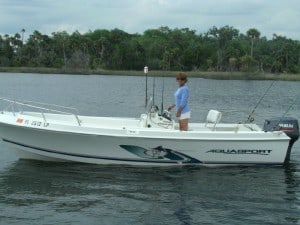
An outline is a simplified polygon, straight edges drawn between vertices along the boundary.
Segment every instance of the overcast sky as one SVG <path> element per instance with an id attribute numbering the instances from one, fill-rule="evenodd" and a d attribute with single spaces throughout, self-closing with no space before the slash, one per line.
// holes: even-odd
<path id="1" fill-rule="evenodd" d="M 37 30 L 44 34 L 51 34 L 52 32 L 65 31 L 71 33 L 77 30 L 81 33 L 98 29 L 112 29 L 117 28 L 129 33 L 138 33 L 142 34 L 145 30 L 167 26 L 172 29 L 177 28 L 187 28 L 198 31 L 197 33 L 204 33 L 214 26 L 219 27 L 227 25 L 232 26 L 237 29 L 242 33 L 246 33 L 249 28 L 256 28 L 261 32 L 261 36 L 265 36 L 270 40 L 274 34 L 285 36 L 300 41 L 300 0 L 0 0 L 0 34 L 8 34 L 12 35 L 20 31 L 24 28 L 26 30 L 25 37 Z"/>

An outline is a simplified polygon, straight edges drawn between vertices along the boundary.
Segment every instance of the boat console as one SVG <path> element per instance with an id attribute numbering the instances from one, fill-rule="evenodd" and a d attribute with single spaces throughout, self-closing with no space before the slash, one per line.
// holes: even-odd
<path id="1" fill-rule="evenodd" d="M 170 112 L 166 110 L 161 114 L 160 115 L 158 106 L 154 105 L 152 105 L 147 111 L 146 113 L 141 115 L 140 120 L 141 127 L 154 128 L 158 128 L 175 129 L 175 121 L 171 119 L 171 114 Z"/>

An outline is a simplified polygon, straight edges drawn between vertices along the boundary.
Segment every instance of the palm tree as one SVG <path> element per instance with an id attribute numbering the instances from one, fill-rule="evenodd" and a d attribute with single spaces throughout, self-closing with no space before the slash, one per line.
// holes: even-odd
<path id="1" fill-rule="evenodd" d="M 251 51 L 250 56 L 253 57 L 253 50 L 254 40 L 258 38 L 259 38 L 260 34 L 260 33 L 257 29 L 253 28 L 249 29 L 247 32 L 247 36 L 251 38 Z"/>
<path id="2" fill-rule="evenodd" d="M 24 35 L 25 31 L 24 27 L 21 31 L 22 35 L 20 36 L 22 36 L 21 40 L 22 42 L 22 46 L 24 42 L 23 43 L 24 39 Z"/>

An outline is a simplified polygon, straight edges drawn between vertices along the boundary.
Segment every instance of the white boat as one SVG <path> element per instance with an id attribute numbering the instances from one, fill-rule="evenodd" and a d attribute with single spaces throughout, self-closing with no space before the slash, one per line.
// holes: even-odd
<path id="1" fill-rule="evenodd" d="M 16 152 L 20 158 L 53 161 L 66 161 L 99 164 L 115 164 L 160 166 L 181 165 L 201 165 L 205 166 L 234 165 L 282 165 L 288 160 L 292 146 L 299 136 L 298 121 L 292 118 L 282 118 L 266 121 L 264 128 L 252 123 L 220 123 L 221 112 L 214 110 L 208 111 L 207 120 L 202 123 L 189 123 L 189 131 L 178 131 L 178 124 L 166 114 L 159 115 L 157 108 L 153 106 L 138 118 L 122 118 L 82 116 L 51 109 L 47 107 L 1 98 L 7 105 L 0 113 L 0 136 L 3 142 Z M 23 107 L 30 107 L 32 111 L 25 111 Z"/>

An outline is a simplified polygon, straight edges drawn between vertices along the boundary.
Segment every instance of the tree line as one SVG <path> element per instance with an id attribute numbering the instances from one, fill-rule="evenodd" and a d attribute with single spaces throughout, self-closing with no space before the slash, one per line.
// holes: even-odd
<path id="1" fill-rule="evenodd" d="M 50 35 L 44 34 L 38 31 L 33 32 L 25 42 L 24 38 L 25 28 L 14 35 L 0 35 L 0 67 L 39 67 L 85 69 L 137 70 L 141 70 L 146 65 L 152 70 L 180 70 L 189 71 L 193 70 L 208 71 L 237 71 L 268 72 L 279 73 L 283 72 L 292 73 L 300 73 L 300 41 L 274 34 L 271 40 L 261 36 L 261 32 L 254 28 L 249 29 L 245 35 L 231 25 L 218 28 L 214 26 L 205 33 L 197 34 L 195 30 L 187 28 L 178 28 L 160 27 L 156 29 L 148 29 L 142 34 L 130 34 L 119 29 L 108 30 L 104 29 L 99 29 L 82 34 L 77 31 L 71 34 L 65 31 L 59 32 L 54 32 Z"/>

